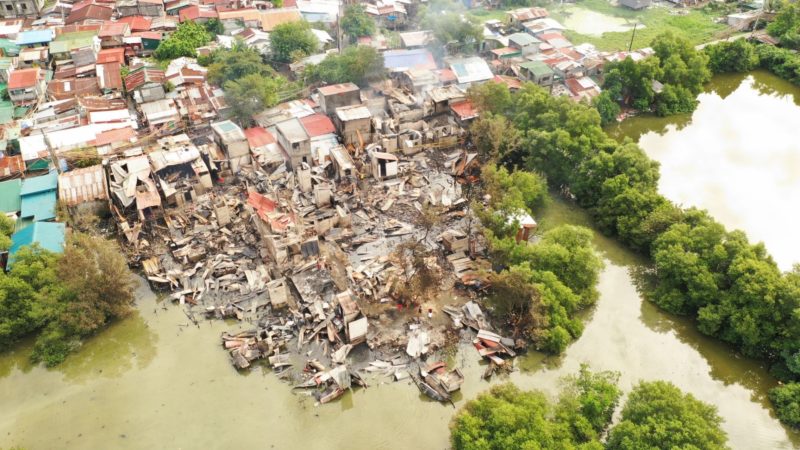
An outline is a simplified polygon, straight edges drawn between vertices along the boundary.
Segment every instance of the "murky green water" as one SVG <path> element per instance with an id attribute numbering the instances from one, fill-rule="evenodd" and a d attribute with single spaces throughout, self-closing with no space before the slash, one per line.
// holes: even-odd
<path id="1" fill-rule="evenodd" d="M 424 400 L 412 384 L 374 381 L 369 389 L 358 390 L 335 403 L 317 407 L 310 398 L 297 395 L 268 371 L 239 374 L 232 368 L 217 339 L 226 326 L 220 322 L 203 322 L 199 328 L 190 325 L 179 308 L 158 306 L 152 294 L 142 288 L 137 316 L 112 326 L 54 371 L 30 366 L 26 360 L 29 347 L 0 357 L 0 446 L 22 445 L 30 449 L 184 448 L 369 449 L 444 449 L 448 443 L 448 424 L 455 409 Z M 690 322 L 669 316 L 639 298 L 631 279 L 640 262 L 612 242 L 599 236 L 595 241 L 607 264 L 599 284 L 601 296 L 597 306 L 590 314 L 584 335 L 559 359 L 533 353 L 520 360 L 510 379 L 524 388 L 557 392 L 559 377 L 576 372 L 581 363 L 590 363 L 594 369 L 622 371 L 621 383 L 626 390 L 640 379 L 666 379 L 719 408 L 734 449 L 792 448 L 800 443 L 800 437 L 787 431 L 770 415 L 765 393 L 775 383 L 758 363 L 738 356 L 719 343 L 699 335 Z M 477 353 L 467 345 L 455 358 L 467 377 L 457 407 L 490 386 L 479 378 L 483 371 Z M 564 222 L 586 224 L 585 215 L 561 203 L 554 203 L 540 219 L 543 228 Z"/>
<path id="2" fill-rule="evenodd" d="M 661 163 L 661 179 L 659 190 L 668 198 L 680 204 L 706 209 L 718 220 L 730 228 L 744 230 L 753 241 L 763 241 L 782 269 L 788 269 L 800 260 L 800 212 L 792 202 L 800 197 L 800 88 L 765 72 L 757 71 L 747 75 L 729 75 L 715 77 L 704 94 L 699 95 L 699 106 L 693 114 L 665 118 L 642 116 L 629 119 L 610 130 L 617 137 L 629 137 L 639 143 L 649 156 Z"/>

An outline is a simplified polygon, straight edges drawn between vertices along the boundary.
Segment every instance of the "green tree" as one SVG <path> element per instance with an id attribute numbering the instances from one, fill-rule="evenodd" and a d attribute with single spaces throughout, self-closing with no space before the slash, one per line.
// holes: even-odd
<path id="1" fill-rule="evenodd" d="M 287 80 L 280 76 L 266 77 L 257 73 L 253 73 L 236 80 L 225 81 L 224 87 L 225 95 L 232 108 L 232 113 L 235 120 L 243 126 L 249 126 L 253 121 L 253 115 L 277 104 L 279 99 L 278 93 L 280 89 L 285 89 L 289 84 Z"/>
<path id="2" fill-rule="evenodd" d="M 6 251 L 12 246 L 11 236 L 14 232 L 15 228 L 15 221 L 4 214 L 0 214 L 0 251 Z"/>
<path id="3" fill-rule="evenodd" d="M 169 60 L 181 57 L 196 57 L 196 48 L 205 45 L 212 39 L 212 35 L 203 26 L 192 21 L 185 21 L 179 25 L 176 31 L 167 39 L 162 41 L 156 49 L 153 55 L 160 60 Z"/>
<path id="4" fill-rule="evenodd" d="M 523 213 L 530 215 L 547 203 L 548 199 L 547 185 L 545 179 L 535 173 L 520 171 L 510 172 L 503 167 L 487 164 L 482 170 L 482 180 L 485 193 L 489 198 L 488 207 L 485 208 L 481 205 L 475 205 L 477 213 L 484 226 L 500 237 L 505 237 L 515 233 L 518 228 L 516 224 L 510 222 L 510 218 Z"/>
<path id="5" fill-rule="evenodd" d="M 317 50 L 318 44 L 318 40 L 311 30 L 310 25 L 305 21 L 298 21 L 281 24 L 276 27 L 270 35 L 270 42 L 273 58 L 277 61 L 287 63 L 297 59 L 298 55 L 307 56 L 312 54 Z"/>
<path id="6" fill-rule="evenodd" d="M 796 2 L 782 1 L 779 6 L 778 11 L 774 19 L 767 27 L 767 32 L 772 36 L 780 40 L 780 44 L 785 47 L 793 49 L 800 48 L 800 6 Z"/>
<path id="7" fill-rule="evenodd" d="M 688 449 L 707 450 L 726 449 L 727 437 L 721 427 L 721 420 L 715 407 L 700 401 L 690 394 L 684 394 L 670 382 L 657 381 L 653 382 L 643 382 L 636 386 L 630 394 L 622 413 L 622 421 L 611 430 L 606 449 L 613 450 L 669 449 Z"/>
<path id="8" fill-rule="evenodd" d="M 220 20 L 216 18 L 212 18 L 203 24 L 206 31 L 213 36 L 220 35 L 224 34 L 225 32 L 224 26 Z"/>
<path id="9" fill-rule="evenodd" d="M 604 126 L 615 123 L 621 111 L 620 105 L 618 103 L 612 96 L 611 91 L 605 90 L 598 96 L 593 99 L 593 105 L 597 110 L 600 115 L 601 121 L 601 125 Z"/>
<path id="10" fill-rule="evenodd" d="M 483 27 L 469 16 L 463 16 L 460 14 L 452 12 L 444 13 L 431 13 L 425 14 L 421 24 L 422 27 L 432 30 L 436 39 L 441 45 L 455 47 L 462 52 L 468 53 L 476 51 L 483 38 Z"/>
<path id="11" fill-rule="evenodd" d="M 788 425 L 796 428 L 800 428 L 800 383 L 789 383 L 770 390 L 769 395 L 770 400 L 774 406 L 780 420 Z"/>
<path id="12" fill-rule="evenodd" d="M 744 39 L 737 39 L 731 42 L 722 42 L 706 46 L 703 50 L 709 57 L 709 68 L 714 74 L 733 72 L 748 72 L 758 67 L 759 63 L 759 58 L 753 45 Z"/>
<path id="13" fill-rule="evenodd" d="M 608 372 L 592 373 L 584 365 L 577 376 L 566 378 L 557 404 L 550 403 L 544 394 L 538 391 L 523 391 L 509 383 L 498 385 L 468 402 L 454 417 L 450 426 L 451 445 L 455 450 L 530 449 L 602 449 L 599 439 L 600 434 L 610 423 L 611 415 L 621 393 L 617 387 L 618 374 Z"/>
<path id="14" fill-rule="evenodd" d="M 510 111 L 512 104 L 512 98 L 509 89 L 505 84 L 491 81 L 478 85 L 472 85 L 467 91 L 469 98 L 477 109 L 482 113 L 504 114 Z"/>
<path id="15" fill-rule="evenodd" d="M 260 75 L 266 77 L 272 77 L 277 76 L 274 70 L 269 65 L 265 64 L 260 54 L 254 49 L 250 48 L 245 45 L 234 45 L 232 49 L 221 49 L 214 52 L 212 56 L 212 62 L 208 67 L 208 72 L 207 77 L 210 82 L 219 85 L 223 85 L 228 81 L 235 81 L 247 75 L 254 74 Z"/>
<path id="16" fill-rule="evenodd" d="M 520 144 L 520 133 L 512 125 L 504 115 L 497 115 L 490 113 L 481 113 L 480 117 L 474 121 L 470 126 L 470 133 L 472 142 L 477 149 L 481 157 L 485 160 L 498 161 L 501 155 L 514 152 L 516 147 Z"/>
<path id="17" fill-rule="evenodd" d="M 363 6 L 358 4 L 347 6 L 340 21 L 340 26 L 344 33 L 351 37 L 352 42 L 359 37 L 374 35 L 376 29 L 374 20 L 367 14 Z"/>
<path id="18" fill-rule="evenodd" d="M 347 47 L 341 54 L 334 54 L 327 56 L 319 65 L 311 65 L 304 70 L 307 81 L 333 84 L 349 82 L 364 86 L 369 82 L 384 79 L 386 72 L 382 55 L 373 48 L 365 46 Z"/>

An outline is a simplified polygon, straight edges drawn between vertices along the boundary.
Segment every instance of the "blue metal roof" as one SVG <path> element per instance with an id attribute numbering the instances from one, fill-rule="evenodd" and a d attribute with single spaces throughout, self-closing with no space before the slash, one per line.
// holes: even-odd
<path id="1" fill-rule="evenodd" d="M 33 30 L 25 31 L 18 33 L 16 41 L 16 45 L 28 45 L 40 43 L 50 43 L 53 39 L 53 34 L 51 30 L 47 29 L 43 30 Z"/>
<path id="2" fill-rule="evenodd" d="M 11 235 L 12 245 L 9 251 L 9 260 L 6 268 L 11 267 L 15 255 L 22 247 L 36 243 L 42 248 L 57 253 L 62 253 L 64 248 L 65 236 L 65 224 L 52 222 L 37 222 Z"/>
<path id="3" fill-rule="evenodd" d="M 23 196 L 44 191 L 57 190 L 58 182 L 58 175 L 56 171 L 52 170 L 48 173 L 49 174 L 31 178 L 27 178 L 23 180 L 20 195 Z"/>
<path id="4" fill-rule="evenodd" d="M 56 218 L 56 207 L 57 199 L 56 190 L 40 192 L 23 196 L 21 200 L 20 215 L 21 218 L 32 218 L 34 222 L 50 220 Z"/>
<path id="5" fill-rule="evenodd" d="M 427 68 L 431 69 L 435 68 L 435 62 L 431 53 L 426 49 L 413 49 L 411 50 L 391 50 L 383 53 L 384 59 L 384 65 L 387 69 L 394 70 L 401 70 L 417 68 Z"/>

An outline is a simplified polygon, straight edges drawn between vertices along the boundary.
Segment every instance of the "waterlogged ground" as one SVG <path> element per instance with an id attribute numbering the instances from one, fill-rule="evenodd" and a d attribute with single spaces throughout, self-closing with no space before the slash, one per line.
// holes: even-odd
<path id="1" fill-rule="evenodd" d="M 766 72 L 757 71 L 749 75 L 717 76 L 709 85 L 706 92 L 699 96 L 699 105 L 694 114 L 664 118 L 641 116 L 627 120 L 612 130 L 615 136 L 636 139 L 650 157 L 661 163 L 660 192 L 677 203 L 706 209 L 718 220 L 729 228 L 744 230 L 752 241 L 763 241 L 782 269 L 787 270 L 800 261 L 800 211 L 795 204 L 800 194 L 800 89 Z"/>
<path id="2" fill-rule="evenodd" d="M 568 29 L 584 35 L 599 37 L 608 32 L 622 32 L 631 31 L 635 21 L 630 21 L 623 18 L 601 13 L 573 5 L 563 7 L 564 20 L 562 24 Z M 644 25 L 637 25 L 637 30 L 643 29 Z"/>
<path id="3" fill-rule="evenodd" d="M 190 325 L 178 307 L 163 308 L 144 286 L 139 292 L 139 312 L 93 339 L 62 366 L 51 371 L 27 364 L 28 346 L 9 354 L 0 355 L 0 446 L 21 445 L 28 449 L 187 448 L 366 449 L 445 449 L 448 444 L 448 424 L 456 409 L 423 399 L 413 385 L 373 380 L 370 388 L 349 393 L 336 403 L 316 407 L 312 399 L 298 395 L 266 369 L 237 374 L 219 345 L 219 334 L 228 326 L 221 322 L 203 322 L 199 328 Z M 765 394 L 775 383 L 758 363 L 738 356 L 722 344 L 699 335 L 689 321 L 669 316 L 639 298 L 633 280 L 641 262 L 605 238 L 597 237 L 596 244 L 606 263 L 599 285 L 601 296 L 595 309 L 587 315 L 586 333 L 558 359 L 534 353 L 518 360 L 519 370 L 507 378 L 526 389 L 541 389 L 555 396 L 562 376 L 576 372 L 581 363 L 590 363 L 595 370 L 620 370 L 622 387 L 627 390 L 640 379 L 666 379 L 706 401 L 718 406 L 734 449 L 792 448 L 800 443 L 800 437 L 785 430 L 770 413 Z M 451 361 L 463 369 L 467 379 L 455 403 L 459 407 L 491 385 L 479 379 L 484 370 L 475 351 L 466 344 Z M 587 224 L 585 215 L 557 201 L 539 219 L 543 228 L 562 223 Z"/>

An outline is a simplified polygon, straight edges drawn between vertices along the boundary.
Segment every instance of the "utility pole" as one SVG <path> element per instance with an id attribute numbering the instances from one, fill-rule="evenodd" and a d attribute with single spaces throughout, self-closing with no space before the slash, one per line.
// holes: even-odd
<path id="1" fill-rule="evenodd" d="M 55 166 L 55 167 L 59 174 L 63 173 L 62 172 L 57 156 L 52 146 L 48 135 L 46 131 L 43 131 L 43 139 L 51 158 L 51 160 Z"/>
<path id="2" fill-rule="evenodd" d="M 631 52 L 632 50 L 632 46 L 634 41 L 636 29 L 638 22 L 634 24 L 634 26 L 631 39 L 629 46 L 629 50 L 627 51 Z"/>

